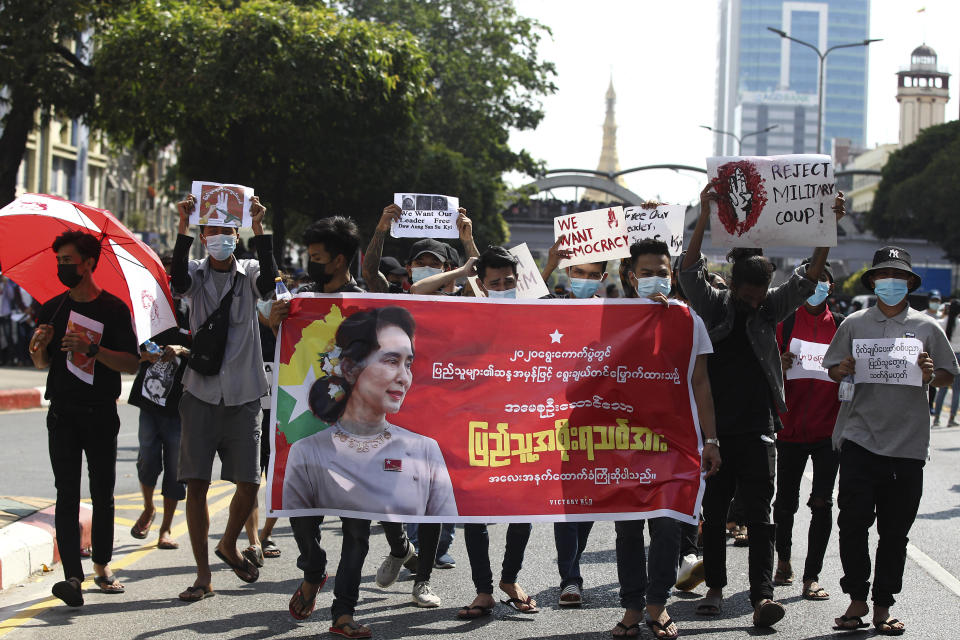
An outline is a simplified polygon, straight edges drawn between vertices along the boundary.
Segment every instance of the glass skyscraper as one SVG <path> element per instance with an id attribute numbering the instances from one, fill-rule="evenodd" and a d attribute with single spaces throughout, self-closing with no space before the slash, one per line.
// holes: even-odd
<path id="1" fill-rule="evenodd" d="M 870 0 L 720 0 L 720 32 L 717 71 L 715 129 L 729 131 L 741 136 L 776 124 L 776 129 L 759 136 L 749 136 L 743 141 L 742 153 L 763 155 L 816 152 L 818 57 L 812 50 L 782 38 L 766 29 L 771 26 L 815 45 L 822 51 L 831 46 L 861 41 L 869 37 Z M 826 58 L 823 151 L 829 153 L 832 138 L 849 138 L 855 146 L 865 143 L 868 47 L 837 49 Z M 732 137 L 716 134 L 715 151 L 718 155 L 738 154 L 738 145 Z"/>

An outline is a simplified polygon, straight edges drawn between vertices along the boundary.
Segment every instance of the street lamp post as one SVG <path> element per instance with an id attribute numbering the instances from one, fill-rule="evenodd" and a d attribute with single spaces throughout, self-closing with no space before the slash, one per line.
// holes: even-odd
<path id="1" fill-rule="evenodd" d="M 738 144 L 738 155 L 740 155 L 742 151 L 742 141 L 749 137 L 766 133 L 778 127 L 778 124 L 773 124 L 761 130 L 754 131 L 738 136 L 731 132 L 721 130 L 705 125 L 699 125 L 700 127 L 718 134 L 728 135 L 734 138 Z"/>
<path id="2" fill-rule="evenodd" d="M 835 45 L 822 52 L 814 45 L 808 42 L 792 37 L 782 30 L 767 26 L 767 30 L 772 32 L 778 35 L 782 38 L 790 40 L 811 49 L 817 54 L 819 59 L 818 66 L 818 118 L 817 141 L 817 153 L 821 153 L 822 142 L 824 93 L 823 88 L 825 68 L 825 59 L 832 51 L 843 48 L 866 46 L 872 43 L 881 41 L 883 39 L 868 39 L 858 42 Z"/>

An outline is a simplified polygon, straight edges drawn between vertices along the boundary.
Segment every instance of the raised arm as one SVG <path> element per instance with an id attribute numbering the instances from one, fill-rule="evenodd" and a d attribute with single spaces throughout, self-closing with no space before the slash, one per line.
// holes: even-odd
<path id="1" fill-rule="evenodd" d="M 560 249 L 559 247 L 565 237 L 561 235 L 550 249 L 548 253 L 548 257 L 541 274 L 544 284 L 548 282 L 550 277 L 558 266 L 561 259 L 569 258 L 571 253 L 570 249 Z"/>
<path id="2" fill-rule="evenodd" d="M 192 283 L 188 271 L 189 251 L 194 239 L 189 233 L 189 217 L 196 205 L 196 200 L 192 194 L 187 196 L 184 200 L 177 203 L 177 208 L 179 217 L 178 228 L 178 234 L 173 253 L 173 260 L 171 278 L 171 283 L 174 293 L 182 294 L 188 291 Z"/>
<path id="3" fill-rule="evenodd" d="M 817 247 L 814 252 L 810 263 L 807 268 L 805 277 L 815 283 L 818 282 L 821 275 L 826 264 L 830 248 L 828 247 Z M 845 198 L 843 192 L 838 192 L 834 204 L 832 208 L 836 216 L 837 224 L 845 216 Z"/>
<path id="4" fill-rule="evenodd" d="M 389 289 L 389 284 L 384 276 L 379 272 L 379 264 L 382 257 L 384 242 L 390 230 L 392 221 L 400 221 L 402 211 L 398 205 L 391 204 L 384 208 L 380 219 L 364 255 L 361 268 L 361 272 L 370 292 L 375 293 L 387 293 Z"/>
<path id="5" fill-rule="evenodd" d="M 260 202 L 258 197 L 254 195 L 251 206 L 252 228 L 254 235 L 253 241 L 259 265 L 259 273 L 256 280 L 256 289 L 261 299 L 267 299 L 275 290 L 275 280 L 278 270 L 273 255 L 272 236 L 264 233 L 262 222 L 266 212 L 265 208 Z"/>
<path id="6" fill-rule="evenodd" d="M 410 294 L 427 295 L 433 294 L 443 288 L 451 282 L 460 278 L 464 278 L 476 275 L 475 265 L 478 259 L 470 256 L 462 267 L 427 277 L 412 285 L 410 289 Z"/>
<path id="7" fill-rule="evenodd" d="M 688 269 L 695 264 L 701 254 L 703 236 L 709 219 L 710 211 L 710 201 L 716 201 L 719 197 L 714 188 L 719 180 L 715 179 L 708 182 L 700 194 L 700 215 L 690 240 L 683 260 L 681 264 L 681 271 Z"/>
<path id="8" fill-rule="evenodd" d="M 480 253 L 475 243 L 472 231 L 472 220 L 467 215 L 466 208 L 460 207 L 458 211 L 457 225 L 459 236 L 464 248 L 466 257 L 479 257 Z"/>

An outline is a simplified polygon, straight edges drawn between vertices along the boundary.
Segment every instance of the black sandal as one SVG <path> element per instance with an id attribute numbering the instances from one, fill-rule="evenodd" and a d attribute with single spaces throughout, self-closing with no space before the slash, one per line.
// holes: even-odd
<path id="1" fill-rule="evenodd" d="M 94 581 L 95 585 L 99 588 L 102 593 L 113 594 L 124 593 L 125 587 L 117 581 L 115 575 L 111 575 L 109 576 L 95 576 Z"/>
<path id="2" fill-rule="evenodd" d="M 492 607 L 483 607 L 479 605 L 466 605 L 459 610 L 457 614 L 457 619 L 467 620 L 471 620 L 490 615 L 494 612 Z M 473 611 L 479 611 L 475 615 L 471 613 Z"/>
<path id="3" fill-rule="evenodd" d="M 624 630 L 623 635 L 610 634 L 615 638 L 635 638 L 640 636 L 640 626 L 639 622 L 630 625 L 626 625 L 619 621 L 614 628 L 619 628 Z M 635 634 L 629 633 L 633 630 L 637 630 Z"/>
<path id="4" fill-rule="evenodd" d="M 877 624 L 875 621 L 874 626 L 877 634 L 888 636 L 899 636 L 904 634 L 906 630 L 905 627 L 902 628 L 892 626 L 901 622 L 896 618 L 891 618 Z"/>
<path id="5" fill-rule="evenodd" d="M 84 604 L 82 592 L 81 581 L 76 578 L 68 578 L 70 579 L 58 582 L 52 587 L 52 594 L 61 600 L 70 607 L 79 607 Z"/>
<path id="6" fill-rule="evenodd" d="M 869 623 L 864 623 L 861 616 L 850 616 L 842 615 L 838 618 L 841 620 L 841 625 L 836 625 L 831 628 L 836 631 L 845 631 L 843 632 L 855 631 L 869 627 Z M 842 623 L 856 622 L 856 626 L 849 626 Z"/>
<path id="7" fill-rule="evenodd" d="M 646 624 L 653 633 L 654 633 L 655 637 L 661 640 L 674 640 L 680 636 L 679 628 L 675 633 L 670 633 L 666 630 L 671 624 L 675 624 L 673 620 L 669 618 L 663 623 L 661 623 L 657 620 L 646 620 Z M 658 635 L 657 630 L 661 631 L 665 635 Z"/>
<path id="8" fill-rule="evenodd" d="M 223 552 L 218 547 L 215 551 L 215 555 L 231 568 L 238 578 L 247 583 L 253 583 L 257 581 L 259 577 L 259 572 L 256 566 L 245 556 L 241 555 L 242 560 L 240 564 L 232 564 Z"/>

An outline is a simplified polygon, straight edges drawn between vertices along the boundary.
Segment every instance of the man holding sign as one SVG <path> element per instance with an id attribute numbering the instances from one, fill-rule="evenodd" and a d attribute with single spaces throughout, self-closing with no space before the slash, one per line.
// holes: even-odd
<path id="1" fill-rule="evenodd" d="M 888 615 L 896 593 L 901 592 L 908 533 L 917 514 L 923 487 L 923 468 L 928 455 L 930 437 L 927 386 L 947 387 L 960 372 L 948 339 L 934 318 L 910 308 L 906 296 L 921 285 L 921 278 L 912 270 L 909 252 L 897 247 L 885 247 L 875 253 L 872 267 L 861 276 L 863 285 L 878 296 L 877 306 L 854 313 L 843 322 L 822 361 L 834 382 L 856 382 L 852 397 L 843 402 L 833 436 L 834 446 L 840 450 L 839 511 L 838 519 L 840 551 L 844 574 L 840 585 L 852 600 L 844 615 L 836 619 L 836 630 L 853 630 L 869 626 L 862 621 L 869 611 L 867 600 L 871 572 L 867 533 L 876 520 L 879 535 L 872 598 L 874 606 L 873 624 L 880 635 L 902 635 L 905 624 Z"/>
<path id="2" fill-rule="evenodd" d="M 811 520 L 808 534 L 807 555 L 804 567 L 802 597 L 808 600 L 827 600 L 829 595 L 818 582 L 832 526 L 833 492 L 840 458 L 832 447 L 831 438 L 840 406 L 836 386 L 821 365 L 824 353 L 843 319 L 841 314 L 831 312 L 827 305 L 827 298 L 833 291 L 834 281 L 831 269 L 826 265 L 814 292 L 794 314 L 778 326 L 777 335 L 785 378 L 785 395 L 788 411 L 779 415 L 784 427 L 777 435 L 777 489 L 774 514 L 778 563 L 774 579 L 775 586 L 793 584 L 793 573 L 790 561 L 794 518 L 799 506 L 801 480 L 809 457 L 813 466 L 813 484 L 808 504 L 811 510 Z"/>

